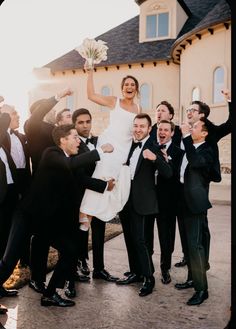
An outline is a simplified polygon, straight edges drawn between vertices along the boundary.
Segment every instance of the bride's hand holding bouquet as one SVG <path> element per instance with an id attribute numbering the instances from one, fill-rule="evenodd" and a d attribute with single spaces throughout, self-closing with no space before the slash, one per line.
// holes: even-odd
<path id="1" fill-rule="evenodd" d="M 108 47 L 106 46 L 106 42 L 105 42 L 101 40 L 96 41 L 95 39 L 90 39 L 86 38 L 80 46 L 74 49 L 82 56 L 82 57 L 86 59 L 84 67 L 88 71 L 93 69 L 94 68 L 94 64 L 98 64 L 102 61 L 108 60 L 107 59 L 107 51 Z"/>

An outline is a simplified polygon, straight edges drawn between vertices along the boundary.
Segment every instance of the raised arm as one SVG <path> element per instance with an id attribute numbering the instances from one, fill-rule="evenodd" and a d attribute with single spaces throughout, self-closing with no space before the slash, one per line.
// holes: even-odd
<path id="1" fill-rule="evenodd" d="M 88 77 L 87 80 L 87 93 L 88 99 L 99 105 L 106 106 L 112 109 L 113 108 L 115 107 L 116 97 L 112 96 L 106 96 L 99 94 L 95 93 L 93 77 L 93 70 L 91 69 L 92 70 L 87 70 Z"/>

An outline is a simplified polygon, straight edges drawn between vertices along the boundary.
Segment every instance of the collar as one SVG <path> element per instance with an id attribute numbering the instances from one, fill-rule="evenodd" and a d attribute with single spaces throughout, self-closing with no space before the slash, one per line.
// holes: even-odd
<path id="1" fill-rule="evenodd" d="M 141 142 L 142 144 L 142 148 L 148 139 L 149 139 L 150 135 L 147 135 L 144 139 L 140 140 L 134 140 L 134 143 Z"/>
<path id="2" fill-rule="evenodd" d="M 200 143 L 195 143 L 192 145 L 196 148 L 197 148 L 201 145 L 205 143 L 205 141 L 204 141 Z"/>

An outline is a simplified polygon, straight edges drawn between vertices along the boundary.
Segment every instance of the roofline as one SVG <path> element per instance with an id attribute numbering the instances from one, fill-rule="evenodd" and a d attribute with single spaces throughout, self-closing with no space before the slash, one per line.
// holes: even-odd
<path id="1" fill-rule="evenodd" d="M 177 0 L 180 5 L 185 12 L 189 17 L 193 14 L 192 13 L 186 4 L 183 0 Z M 140 6 L 142 4 L 146 1 L 148 0 L 135 0 L 136 4 Z"/>
<path id="2" fill-rule="evenodd" d="M 225 23 L 231 22 L 231 19 L 227 19 L 229 20 L 220 20 L 213 22 L 215 23 L 207 24 L 209 23 L 204 24 L 201 26 L 191 30 L 183 35 L 175 41 L 171 47 L 170 53 L 171 57 L 171 58 L 175 59 L 174 58 L 173 54 L 176 47 L 186 39 L 192 37 L 190 36 L 194 35 L 199 32 L 208 28 L 213 27 L 220 24 Z"/>

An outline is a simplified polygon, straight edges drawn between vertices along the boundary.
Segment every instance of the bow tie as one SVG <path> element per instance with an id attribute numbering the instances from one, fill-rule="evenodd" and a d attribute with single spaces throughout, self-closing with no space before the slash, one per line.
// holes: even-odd
<path id="1" fill-rule="evenodd" d="M 142 142 L 133 142 L 132 147 L 133 150 L 138 147 L 141 148 L 142 146 Z"/>
<path id="2" fill-rule="evenodd" d="M 14 134 L 16 132 L 12 129 L 10 129 L 10 134 Z"/>
<path id="3" fill-rule="evenodd" d="M 94 139 L 92 136 L 91 138 L 87 138 L 86 141 L 86 145 L 89 143 L 94 144 Z"/>

